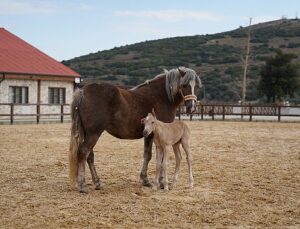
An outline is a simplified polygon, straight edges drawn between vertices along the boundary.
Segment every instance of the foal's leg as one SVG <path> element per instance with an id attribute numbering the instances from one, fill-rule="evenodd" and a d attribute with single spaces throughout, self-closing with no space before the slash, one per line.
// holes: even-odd
<path id="1" fill-rule="evenodd" d="M 176 188 L 176 186 L 178 178 L 179 171 L 180 165 L 182 158 L 180 150 L 180 145 L 179 143 L 172 145 L 175 156 L 176 162 L 175 170 L 173 178 L 173 183 L 172 187 L 175 188 Z"/>
<path id="2" fill-rule="evenodd" d="M 162 151 L 163 157 L 162 164 L 162 168 L 163 180 L 162 180 L 164 187 L 164 191 L 168 191 L 169 190 L 168 185 L 167 169 L 167 152 L 166 147 L 163 147 Z"/>
<path id="3" fill-rule="evenodd" d="M 189 175 L 189 187 L 192 188 L 193 188 L 193 181 L 192 164 L 192 157 L 190 149 L 189 143 L 187 139 L 183 139 L 182 141 L 182 145 L 184 150 L 186 153 L 186 157 L 188 165 Z"/>
<path id="4" fill-rule="evenodd" d="M 142 182 L 143 186 L 151 186 L 151 185 L 148 179 L 147 174 L 148 166 L 150 159 L 151 161 L 152 155 L 152 150 L 153 138 L 153 134 L 151 134 L 151 135 L 145 138 L 144 139 L 144 159 L 141 172 L 140 174 L 140 178 Z"/>
<path id="5" fill-rule="evenodd" d="M 162 168 L 163 152 L 161 148 L 157 146 L 156 147 L 156 171 L 154 180 L 152 189 L 156 191 L 157 189 L 158 184 L 159 186 L 159 180 L 160 172 Z"/>
<path id="6" fill-rule="evenodd" d="M 94 163 L 94 154 L 93 150 L 91 150 L 87 159 L 87 161 L 92 177 L 93 182 L 95 186 L 95 189 L 98 190 L 100 189 L 101 185 L 100 180 L 97 174 Z"/>

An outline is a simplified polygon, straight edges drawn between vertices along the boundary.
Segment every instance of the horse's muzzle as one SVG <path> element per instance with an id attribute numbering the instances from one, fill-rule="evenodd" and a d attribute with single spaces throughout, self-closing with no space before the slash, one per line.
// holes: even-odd
<path id="1" fill-rule="evenodd" d="M 196 104 L 194 100 L 190 100 L 185 102 L 186 109 L 186 113 L 189 114 L 193 114 L 196 110 L 196 105 L 194 104 Z"/>

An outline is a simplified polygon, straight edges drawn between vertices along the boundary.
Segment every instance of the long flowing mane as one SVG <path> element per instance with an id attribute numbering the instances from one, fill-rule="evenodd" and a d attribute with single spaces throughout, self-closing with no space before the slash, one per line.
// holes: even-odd
<path id="1" fill-rule="evenodd" d="M 197 86 L 201 88 L 201 82 L 200 78 L 196 73 L 194 70 L 188 68 L 182 67 L 178 67 L 180 68 L 176 68 L 169 70 L 164 69 L 164 73 L 162 73 L 150 80 L 147 80 L 143 83 L 138 85 L 130 90 L 135 90 L 142 87 L 147 85 L 158 78 L 164 77 L 165 75 L 165 89 L 168 96 L 169 101 L 172 102 L 174 101 L 174 98 L 178 91 L 181 85 L 187 85 L 190 81 L 194 80 L 195 81 Z M 180 72 L 184 73 L 183 77 Z"/>

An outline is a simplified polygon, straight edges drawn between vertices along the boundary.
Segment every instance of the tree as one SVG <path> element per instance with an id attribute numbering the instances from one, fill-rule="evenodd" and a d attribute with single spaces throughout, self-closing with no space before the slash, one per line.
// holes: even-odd
<path id="1" fill-rule="evenodd" d="M 264 65 L 261 70 L 261 78 L 258 86 L 258 90 L 261 96 L 266 96 L 268 102 L 272 102 L 281 101 L 283 97 L 288 96 L 293 97 L 296 91 L 300 89 L 299 66 L 293 63 L 292 64 L 292 59 L 296 58 L 296 55 L 292 54 L 285 54 L 279 49 L 276 56 L 268 59 Z"/>

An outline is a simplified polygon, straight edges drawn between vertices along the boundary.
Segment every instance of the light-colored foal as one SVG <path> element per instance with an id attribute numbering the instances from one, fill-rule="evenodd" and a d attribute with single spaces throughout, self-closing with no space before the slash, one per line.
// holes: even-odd
<path id="1" fill-rule="evenodd" d="M 146 137 L 153 133 L 154 135 L 154 142 L 156 146 L 156 173 L 154 181 L 153 189 L 157 191 L 157 187 L 159 184 L 159 178 L 161 173 L 163 177 L 162 183 L 166 192 L 169 188 L 168 189 L 167 166 L 167 155 L 166 146 L 172 145 L 175 154 L 176 162 L 175 172 L 173 178 L 173 188 L 175 188 L 178 177 L 180 164 L 182 158 L 180 150 L 180 143 L 186 153 L 186 157 L 188 165 L 189 177 L 189 187 L 192 188 L 193 186 L 192 163 L 192 155 L 191 155 L 189 142 L 190 136 L 190 130 L 184 122 L 180 121 L 175 121 L 171 123 L 164 123 L 156 119 L 155 113 L 153 109 L 151 114 L 150 113 L 144 118 L 140 121 L 145 125 L 144 129 L 143 134 Z"/>

